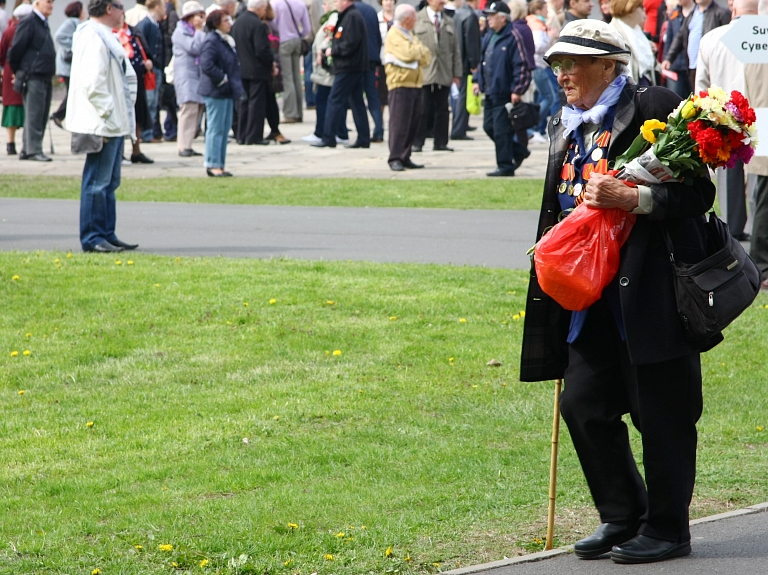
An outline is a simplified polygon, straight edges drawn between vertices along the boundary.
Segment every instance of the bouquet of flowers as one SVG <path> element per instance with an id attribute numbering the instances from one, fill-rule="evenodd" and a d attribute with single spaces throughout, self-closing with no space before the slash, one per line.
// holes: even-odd
<path id="1" fill-rule="evenodd" d="M 737 91 L 732 91 L 729 97 L 720 87 L 712 86 L 707 90 L 688 97 L 669 115 L 666 123 L 655 119 L 646 121 L 641 128 L 641 132 L 626 152 L 617 158 L 614 168 L 618 179 L 639 184 L 652 184 L 675 180 L 692 183 L 692 177 L 705 174 L 708 167 L 715 168 L 725 166 L 731 168 L 740 160 L 747 164 L 751 159 L 757 144 L 756 116 L 747 99 Z"/>

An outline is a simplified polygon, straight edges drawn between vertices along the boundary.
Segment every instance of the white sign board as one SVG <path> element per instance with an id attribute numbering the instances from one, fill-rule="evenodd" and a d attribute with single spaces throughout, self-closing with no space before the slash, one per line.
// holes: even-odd
<path id="1" fill-rule="evenodd" d="M 722 36 L 721 41 L 736 57 L 740 62 L 753 64 L 768 63 L 768 15 L 746 15 L 735 20 L 730 30 Z"/>

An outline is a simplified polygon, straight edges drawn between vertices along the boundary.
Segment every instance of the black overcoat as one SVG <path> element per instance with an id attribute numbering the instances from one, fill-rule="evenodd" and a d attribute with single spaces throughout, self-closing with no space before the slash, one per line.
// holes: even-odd
<path id="1" fill-rule="evenodd" d="M 253 12 L 245 11 L 237 18 L 232 28 L 231 35 L 235 41 L 243 79 L 252 80 L 270 81 L 273 76 L 273 66 L 275 59 L 268 36 L 269 32 L 267 25 Z"/>
<path id="2" fill-rule="evenodd" d="M 712 346 L 717 341 L 709 341 L 703 345 L 692 344 L 685 339 L 676 307 L 671 264 L 663 233 L 665 225 L 674 243 L 676 260 L 688 263 L 698 262 L 706 256 L 705 214 L 713 205 L 716 190 L 708 177 L 694 178 L 693 186 L 677 183 L 652 186 L 653 206 L 650 215 L 639 215 L 621 254 L 619 291 L 627 345 L 631 362 L 636 365 L 659 362 L 699 352 Z M 520 381 L 541 381 L 562 378 L 568 363 L 568 347 L 566 341 L 571 315 L 541 290 L 532 265 L 527 301 L 521 361 Z M 681 98 L 669 90 L 659 87 L 640 88 L 628 82 L 619 99 L 608 155 L 611 162 L 628 148 L 645 120 L 656 119 L 664 121 L 679 103 Z M 557 187 L 569 141 L 563 138 L 564 129 L 559 113 L 549 121 L 550 147 L 543 200 L 537 234 L 537 242 L 548 227 L 555 225 L 560 209 Z"/>

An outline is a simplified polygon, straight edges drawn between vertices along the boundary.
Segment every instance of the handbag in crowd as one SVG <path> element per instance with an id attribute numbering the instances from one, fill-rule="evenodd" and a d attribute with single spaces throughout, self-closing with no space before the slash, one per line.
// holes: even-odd
<path id="1" fill-rule="evenodd" d="M 683 325 L 685 337 L 691 342 L 702 342 L 716 335 L 724 329 L 752 304 L 760 290 L 760 273 L 756 265 L 738 241 L 732 237 L 726 224 L 711 212 L 706 228 L 711 255 L 698 263 L 690 265 L 675 261 L 673 244 L 666 228 L 665 239 L 673 269 L 677 309 Z"/>
<path id="2" fill-rule="evenodd" d="M 28 79 L 28 75 L 26 71 L 22 69 L 20 69 L 15 72 L 15 77 L 13 85 L 13 90 L 22 95 L 25 91 Z M 37 62 L 40 56 L 40 50 L 38 50 L 37 54 L 32 64 L 31 69 L 34 69 Z"/>
<path id="3" fill-rule="evenodd" d="M 537 104 L 519 102 L 513 105 L 511 102 L 505 105 L 508 114 L 511 127 L 514 132 L 530 129 L 538 125 L 540 120 L 539 107 Z"/>
<path id="4" fill-rule="evenodd" d="M 305 56 L 310 53 L 311 47 L 307 39 L 301 36 L 301 55 Z M 297 33 L 301 33 L 300 32 L 288 0 L 286 0 L 285 3 L 289 10 L 290 15 Z"/>

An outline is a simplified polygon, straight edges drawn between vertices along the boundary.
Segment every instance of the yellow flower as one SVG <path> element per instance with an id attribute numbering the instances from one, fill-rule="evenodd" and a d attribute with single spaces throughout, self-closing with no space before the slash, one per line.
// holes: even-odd
<path id="1" fill-rule="evenodd" d="M 516 321 L 519 320 L 521 316 L 518 314 L 514 314 L 516 315 L 513 315 L 512 319 Z"/>
<path id="2" fill-rule="evenodd" d="M 393 554 L 393 549 L 390 545 L 386 550 L 385 553 L 385 557 L 391 557 Z"/>
<path id="3" fill-rule="evenodd" d="M 174 567 L 178 568 L 179 566 L 179 564 L 178 563 L 174 561 L 171 565 Z"/>
<path id="4" fill-rule="evenodd" d="M 68 258 L 72 258 L 72 253 L 68 253 L 66 257 Z"/>
<path id="5" fill-rule="evenodd" d="M 336 302 L 332 300 L 327 300 L 326 303 L 328 305 L 334 305 Z"/>
<path id="6" fill-rule="evenodd" d="M 340 356 L 342 355 L 342 351 L 337 349 L 333 351 L 332 355 L 336 356 Z"/>
<path id="7" fill-rule="evenodd" d="M 278 301 L 274 298 L 273 298 L 269 300 L 269 304 L 273 305 L 274 304 Z"/>
<path id="8" fill-rule="evenodd" d="M 58 264 L 59 262 L 60 264 L 60 261 L 57 257 L 54 261 L 54 263 Z"/>
<path id="9" fill-rule="evenodd" d="M 160 287 L 160 284 L 156 284 L 158 283 L 154 284 L 154 287 Z"/>
<path id="10" fill-rule="evenodd" d="M 686 102 L 681 111 L 682 118 L 686 119 L 690 119 L 695 115 L 696 111 L 696 107 L 692 101 Z"/>
<path id="11" fill-rule="evenodd" d="M 390 321 L 396 321 L 397 319 L 397 317 L 395 316 L 390 316 Z"/>
<path id="12" fill-rule="evenodd" d="M 521 318 L 524 318 L 525 316 L 525 311 L 520 311 L 519 315 L 520 315 Z"/>
<path id="13" fill-rule="evenodd" d="M 294 523 L 288 523 L 288 528 L 292 530 L 300 528 L 299 527 L 299 525 Z"/>
<path id="14" fill-rule="evenodd" d="M 122 265 L 122 261 L 121 260 L 117 260 L 116 259 L 115 264 L 119 266 Z"/>
<path id="15" fill-rule="evenodd" d="M 432 565 L 432 566 L 437 567 L 439 568 L 441 564 L 437 562 L 433 562 Z"/>
<path id="16" fill-rule="evenodd" d="M 248 302 L 243 302 L 243 306 L 246 307 L 250 306 L 249 305 Z"/>
<path id="17" fill-rule="evenodd" d="M 461 323 L 466 323 L 466 318 L 460 318 L 459 321 Z"/>
<path id="18" fill-rule="evenodd" d="M 410 562 L 411 560 L 411 559 L 410 555 L 406 555 L 404 559 L 405 562 Z"/>
<path id="19" fill-rule="evenodd" d="M 19 390 L 18 393 L 18 395 L 23 396 L 25 394 L 25 390 Z"/>
<path id="20" fill-rule="evenodd" d="M 88 428 L 92 428 L 94 426 L 94 422 L 92 421 L 90 421 L 86 423 L 86 427 Z"/>
<path id="21" fill-rule="evenodd" d="M 15 357 L 19 355 L 19 352 L 15 350 L 10 353 L 11 357 Z"/>
<path id="22" fill-rule="evenodd" d="M 24 350 L 23 353 L 24 356 L 29 356 L 31 353 L 31 351 L 29 350 Z"/>
<path id="23" fill-rule="evenodd" d="M 141 551 L 143 550 L 143 546 L 139 544 L 135 545 L 134 544 L 134 549 L 138 550 L 136 551 Z"/>
<path id="24" fill-rule="evenodd" d="M 644 122 L 641 128 L 641 132 L 645 140 L 651 143 L 656 143 L 656 135 L 653 130 L 659 130 L 663 131 L 666 127 L 666 123 L 660 121 L 658 120 L 652 119 Z"/>
<path id="25" fill-rule="evenodd" d="M 756 425 L 756 430 L 760 432 L 761 431 L 763 431 L 763 426 L 758 425 L 757 427 Z"/>
<path id="26" fill-rule="evenodd" d="M 173 551 L 173 547 L 174 548 L 172 544 L 162 544 L 160 545 L 159 545 L 158 549 L 165 552 L 169 552 Z"/>
<path id="27" fill-rule="evenodd" d="M 345 537 L 345 533 L 343 532 L 338 532 L 336 535 L 337 538 L 341 538 Z"/>
<path id="28" fill-rule="evenodd" d="M 276 415 L 272 418 L 276 421 L 280 419 L 281 418 L 277 415 Z"/>
<path id="29" fill-rule="evenodd" d="M 103 572 L 100 569 L 96 568 L 91 571 L 91 575 L 99 575 Z"/>
<path id="30" fill-rule="evenodd" d="M 286 567 L 290 565 L 291 565 L 292 561 L 293 561 L 292 559 L 288 559 L 282 564 Z"/>
<path id="31" fill-rule="evenodd" d="M 205 568 L 209 564 L 209 560 L 207 559 L 202 559 L 204 560 L 200 561 L 199 565 L 201 568 Z"/>
<path id="32" fill-rule="evenodd" d="M 723 104 L 727 103 L 730 99 L 727 93 L 721 88 L 719 86 L 713 85 L 708 90 L 708 95 L 713 98 L 717 100 Z"/>
<path id="33" fill-rule="evenodd" d="M 12 277 L 12 281 L 16 281 L 20 279 L 20 276 L 19 275 L 15 275 Z"/>
<path id="34" fill-rule="evenodd" d="M 132 265 L 135 263 L 131 260 L 128 260 L 127 263 L 128 265 Z"/>
<path id="35" fill-rule="evenodd" d="M 323 558 L 328 561 L 332 561 L 334 560 L 334 556 L 331 554 L 325 554 Z"/>
<path id="36" fill-rule="evenodd" d="M 26 337 L 29 338 L 33 337 L 32 336 L 32 334 L 30 333 L 26 333 Z"/>

